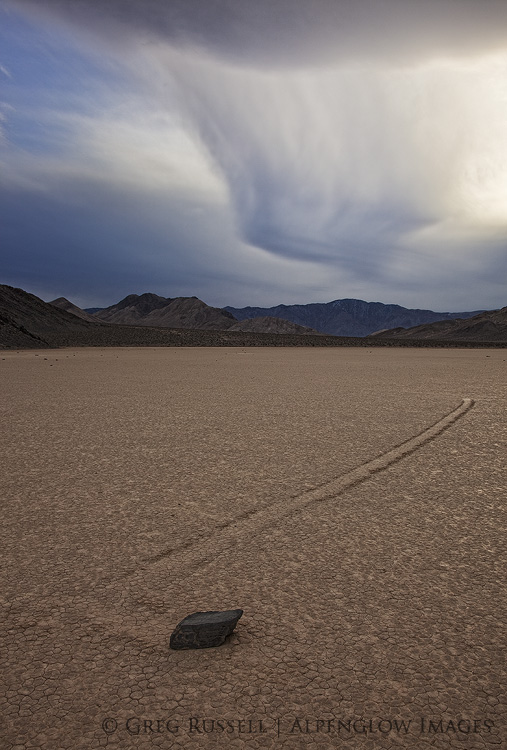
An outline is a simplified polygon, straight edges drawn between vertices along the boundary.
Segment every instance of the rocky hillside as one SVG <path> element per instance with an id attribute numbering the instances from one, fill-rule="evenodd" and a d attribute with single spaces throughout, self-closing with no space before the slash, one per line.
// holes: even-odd
<path id="1" fill-rule="evenodd" d="M 60 309 L 70 313 L 82 319 L 92 323 L 97 324 L 98 323 L 97 319 L 87 312 L 72 303 L 64 297 L 60 297 L 48 303 Z"/>
<path id="2" fill-rule="evenodd" d="M 468 320 L 445 321 L 427 326 L 420 326 L 409 331 L 399 328 L 368 337 L 337 337 L 313 333 L 307 329 L 278 318 L 263 317 L 259 320 L 237 322 L 226 314 L 227 328 L 197 329 L 198 325 L 216 325 L 205 308 L 216 312 L 195 298 L 177 298 L 172 313 L 180 324 L 174 327 L 162 326 L 151 327 L 145 323 L 132 325 L 112 324 L 98 319 L 91 322 L 58 307 L 20 289 L 0 284 L 0 349 L 25 349 L 70 346 L 319 346 L 446 346 L 505 346 L 507 342 L 507 308 L 480 314 Z M 162 317 L 168 313 L 166 304 L 159 306 L 156 299 L 154 310 L 150 300 L 144 299 L 139 306 L 140 318 L 146 318 L 158 310 Z M 182 321 L 187 320 L 190 309 L 193 328 L 183 326 Z M 132 307 L 124 299 L 125 308 Z M 219 322 L 226 324 L 219 316 Z"/>
<path id="3" fill-rule="evenodd" d="M 377 332 L 370 337 L 372 340 L 380 338 L 389 339 L 438 340 L 485 342 L 507 342 L 507 306 L 499 310 L 483 312 L 473 317 L 466 319 L 449 320 L 407 328 L 396 327 L 396 328 Z"/>
<path id="4" fill-rule="evenodd" d="M 80 332 L 95 327 L 95 324 L 81 319 L 70 313 L 46 303 L 37 297 L 21 289 L 5 285 L 0 285 L 0 347 L 8 348 L 48 346 L 44 336 L 49 332 Z"/>
<path id="5" fill-rule="evenodd" d="M 114 324 L 94 318 L 90 321 L 78 314 L 81 310 L 63 297 L 48 303 L 21 289 L 0 284 L 0 349 L 26 349 L 71 346 L 276 346 L 337 345 L 338 341 L 332 338 L 313 335 L 301 336 L 302 328 L 278 319 L 240 324 L 240 330 L 229 331 L 224 328 L 204 328 L 220 323 L 228 328 L 236 322 L 231 315 L 215 316 L 216 308 L 211 308 L 195 298 L 176 298 L 167 310 L 167 299 L 148 294 L 137 305 L 138 318 L 135 325 Z M 136 294 L 122 301 L 124 309 L 135 308 Z M 151 327 L 144 321 L 151 316 L 158 321 L 158 327 Z M 159 322 L 176 321 L 178 325 L 170 327 Z M 241 324 L 249 327 L 248 331 L 241 331 Z"/>
<path id="6" fill-rule="evenodd" d="M 126 297 L 118 303 L 97 312 L 94 317 L 99 320 L 124 325 L 139 325 L 156 327 L 183 328 L 205 330 L 227 330 L 236 320 L 229 312 L 207 305 L 196 297 L 166 298 L 150 293 L 140 295 L 133 294 Z"/>
<path id="7" fill-rule="evenodd" d="M 397 327 L 408 327 L 437 321 L 471 317 L 480 311 L 451 313 L 439 313 L 428 310 L 408 309 L 398 305 L 388 305 L 381 303 L 350 299 L 344 299 L 326 303 L 314 303 L 302 305 L 280 305 L 269 308 L 254 307 L 236 308 L 228 306 L 223 308 L 231 313 L 240 321 L 247 318 L 268 316 L 286 319 L 300 325 L 309 327 L 321 333 L 343 336 L 366 336 L 379 330 Z"/>
<path id="8" fill-rule="evenodd" d="M 209 306 L 196 297 L 165 298 L 150 292 L 140 295 L 129 295 L 118 303 L 95 313 L 91 318 L 110 323 L 126 325 L 140 325 L 153 327 L 182 328 L 196 330 L 224 330 L 278 334 L 317 334 L 314 330 L 277 317 L 261 317 L 244 319 L 239 322 L 229 311 Z"/>
<path id="9" fill-rule="evenodd" d="M 233 324 L 228 330 L 231 331 L 237 331 L 254 332 L 276 334 L 280 334 L 317 335 L 316 331 L 310 328 L 296 324 L 290 321 L 273 317 L 259 317 L 257 318 L 248 318 Z"/>

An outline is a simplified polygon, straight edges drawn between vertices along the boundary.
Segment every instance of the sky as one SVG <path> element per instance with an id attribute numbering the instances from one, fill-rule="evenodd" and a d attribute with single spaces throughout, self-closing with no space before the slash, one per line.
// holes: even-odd
<path id="1" fill-rule="evenodd" d="M 62 295 L 81 307 L 108 306 L 133 293 L 153 292 L 167 297 L 196 296 L 214 306 L 302 304 L 352 298 L 441 311 L 495 309 L 507 305 L 507 2 L 499 0 L 169 0 L 0 0 L 0 282 L 23 288 L 48 301 Z"/>

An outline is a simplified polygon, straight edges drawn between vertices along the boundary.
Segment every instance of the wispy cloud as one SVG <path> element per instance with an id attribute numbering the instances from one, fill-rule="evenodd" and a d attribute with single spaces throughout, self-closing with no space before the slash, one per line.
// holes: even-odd
<path id="1" fill-rule="evenodd" d="M 507 5 L 494 2 L 339 2 L 329 0 L 246 3 L 238 0 L 154 2 L 18 1 L 10 8 L 23 9 L 33 31 L 52 28 L 68 49 L 44 36 L 48 60 L 45 83 L 35 99 L 15 99 L 18 127 L 4 154 L 4 191 L 30 193 L 33 215 L 61 206 L 60 230 L 47 233 L 45 242 L 63 248 L 84 215 L 88 221 L 88 241 L 110 256 L 101 266 L 114 274 L 123 257 L 128 258 L 122 290 L 135 280 L 136 245 L 148 280 L 150 271 L 160 293 L 195 293 L 216 304 L 271 304 L 358 296 L 409 305 L 460 309 L 498 306 L 504 302 L 497 275 L 505 269 L 507 230 L 507 95 L 507 47 L 501 31 L 507 20 Z M 27 209 L 18 209 L 19 221 L 12 217 L 12 247 L 22 237 Z M 74 66 L 72 78 L 59 73 L 66 64 Z M 81 265 L 99 261 L 93 251 Z"/>
<path id="2" fill-rule="evenodd" d="M 362 65 L 307 71 L 246 71 L 195 53 L 191 56 L 154 47 L 151 62 L 169 71 L 179 83 L 179 102 L 224 175 L 243 236 L 248 241 L 288 258 L 313 258 L 356 271 L 358 277 L 373 272 L 386 281 L 382 268 L 393 254 L 410 253 L 410 237 L 432 226 L 433 231 L 427 257 L 433 262 L 434 245 L 444 224 L 447 250 L 451 250 L 453 232 L 458 252 L 465 234 L 473 228 L 476 243 L 481 233 L 504 243 L 507 227 L 506 183 L 507 135 L 503 125 L 507 117 L 507 101 L 503 87 L 507 66 L 507 53 L 469 61 L 440 60 L 405 69 Z"/>

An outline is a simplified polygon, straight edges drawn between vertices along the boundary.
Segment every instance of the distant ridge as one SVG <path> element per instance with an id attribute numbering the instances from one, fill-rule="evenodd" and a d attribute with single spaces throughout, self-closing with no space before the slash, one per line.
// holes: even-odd
<path id="1" fill-rule="evenodd" d="M 382 330 L 411 327 L 438 321 L 472 317 L 483 311 L 455 312 L 437 312 L 429 310 L 405 308 L 399 305 L 351 299 L 334 300 L 328 303 L 313 303 L 298 305 L 279 305 L 271 308 L 253 307 L 236 308 L 231 306 L 220 308 L 210 307 L 196 297 L 166 298 L 150 292 L 141 295 L 133 294 L 129 295 L 117 303 L 106 308 L 90 308 L 98 310 L 91 317 L 107 322 L 119 324 L 189 328 L 201 330 L 236 330 L 278 333 L 296 333 L 297 328 L 287 327 L 288 323 L 302 327 L 301 333 L 312 331 L 317 333 L 343 336 L 364 337 Z M 249 321 L 246 326 L 237 326 L 238 322 Z M 283 321 L 278 327 L 275 319 Z"/>
<path id="2" fill-rule="evenodd" d="M 98 311 L 91 319 L 115 324 L 128 325 L 138 325 L 154 327 L 181 328 L 197 330 L 223 330 L 280 334 L 317 334 L 314 330 L 283 319 L 265 316 L 238 321 L 228 310 L 209 306 L 196 297 L 165 298 L 152 293 L 145 293 L 141 295 L 129 295 L 116 304 Z"/>
<path id="3" fill-rule="evenodd" d="M 60 297 L 48 303 L 56 307 L 72 314 L 82 319 L 92 323 L 97 324 L 98 320 L 88 313 L 72 303 L 64 297 Z"/>
<path id="4" fill-rule="evenodd" d="M 159 326 L 173 328 L 184 328 L 204 330 L 227 330 L 236 320 L 229 312 L 207 305 L 196 297 L 165 298 L 152 293 L 145 293 L 141 295 L 132 294 L 126 297 L 116 304 L 101 310 L 95 314 L 94 318 L 111 323 L 127 325 Z"/>
<path id="5" fill-rule="evenodd" d="M 303 326 L 309 327 L 319 332 L 334 335 L 363 337 L 380 330 L 401 327 L 407 328 L 413 326 L 437 321 L 471 317 L 482 311 L 462 312 L 453 313 L 447 312 L 440 313 L 429 310 L 408 309 L 398 305 L 352 299 L 343 299 L 325 303 L 314 303 L 299 305 L 279 305 L 271 308 L 251 307 L 238 308 L 227 306 L 224 309 L 230 312 L 239 320 L 247 318 L 268 316 L 282 318 Z"/>
<path id="6" fill-rule="evenodd" d="M 217 325 L 212 316 L 222 312 L 216 308 L 211 308 L 196 298 L 177 298 L 171 301 L 172 314 L 179 318 L 180 325 L 176 327 L 140 325 L 115 324 L 95 318 L 91 322 L 76 313 L 84 312 L 64 298 L 59 298 L 50 304 L 21 289 L 0 284 L 0 349 L 44 349 L 57 347 L 94 346 L 304 346 L 330 346 L 343 345 L 343 341 L 329 337 L 321 336 L 286 321 L 276 319 L 256 321 L 245 321 L 239 325 L 241 330 L 229 330 L 237 321 L 227 312 L 218 316 L 218 322 L 223 325 L 225 319 L 227 328 L 202 330 L 196 327 L 199 322 L 209 325 Z M 114 307 L 127 311 L 136 308 L 138 317 L 148 317 L 155 311 L 160 310 L 163 316 L 167 315 L 167 299 L 148 294 L 144 296 L 130 295 Z M 181 325 L 181 317 L 185 315 L 187 324 L 189 311 L 193 314 L 191 329 Z M 199 315 L 204 315 L 204 321 L 199 321 Z M 247 327 L 249 331 L 242 331 L 241 327 Z M 301 335 L 302 331 L 310 335 Z"/>
<path id="7" fill-rule="evenodd" d="M 462 335 L 454 337 L 451 333 L 445 339 L 441 336 L 426 339 L 407 336 L 338 337 L 322 334 L 313 334 L 306 329 L 303 336 L 300 328 L 282 319 L 268 318 L 239 322 L 225 315 L 228 328 L 221 330 L 158 326 L 114 324 L 99 320 L 91 322 L 49 303 L 21 289 L 0 284 L 0 349 L 35 349 L 84 346 L 134 346 L 138 347 L 159 346 L 189 346 L 208 347 L 212 346 L 325 347 L 390 347 L 394 346 L 413 347 L 483 347 L 506 347 L 507 337 L 502 338 L 507 308 L 477 316 L 469 325 L 474 328 L 474 335 L 466 341 Z M 450 321 L 460 326 L 469 321 Z M 248 330 L 231 330 L 237 326 Z M 123 307 L 130 307 L 130 300 Z M 195 298 L 175 298 L 187 300 Z"/>
<path id="8" fill-rule="evenodd" d="M 408 328 L 397 327 L 393 329 L 380 331 L 371 335 L 371 340 L 380 338 L 389 339 L 438 340 L 485 342 L 507 342 L 507 306 L 498 310 L 484 312 L 466 319 L 447 320 Z"/>

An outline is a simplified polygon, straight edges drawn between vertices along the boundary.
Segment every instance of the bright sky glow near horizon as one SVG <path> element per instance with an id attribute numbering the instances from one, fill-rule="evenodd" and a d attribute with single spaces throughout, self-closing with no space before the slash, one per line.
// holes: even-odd
<path id="1" fill-rule="evenodd" d="M 196 295 L 212 306 L 266 306 L 354 298 L 443 311 L 494 309 L 507 305 L 507 3 L 499 0 L 182 0 L 0 0 L 0 202 L 2 283 L 19 286 L 47 300 L 63 295 L 82 307 L 110 305 L 131 293 L 154 292 L 167 297 Z"/>

